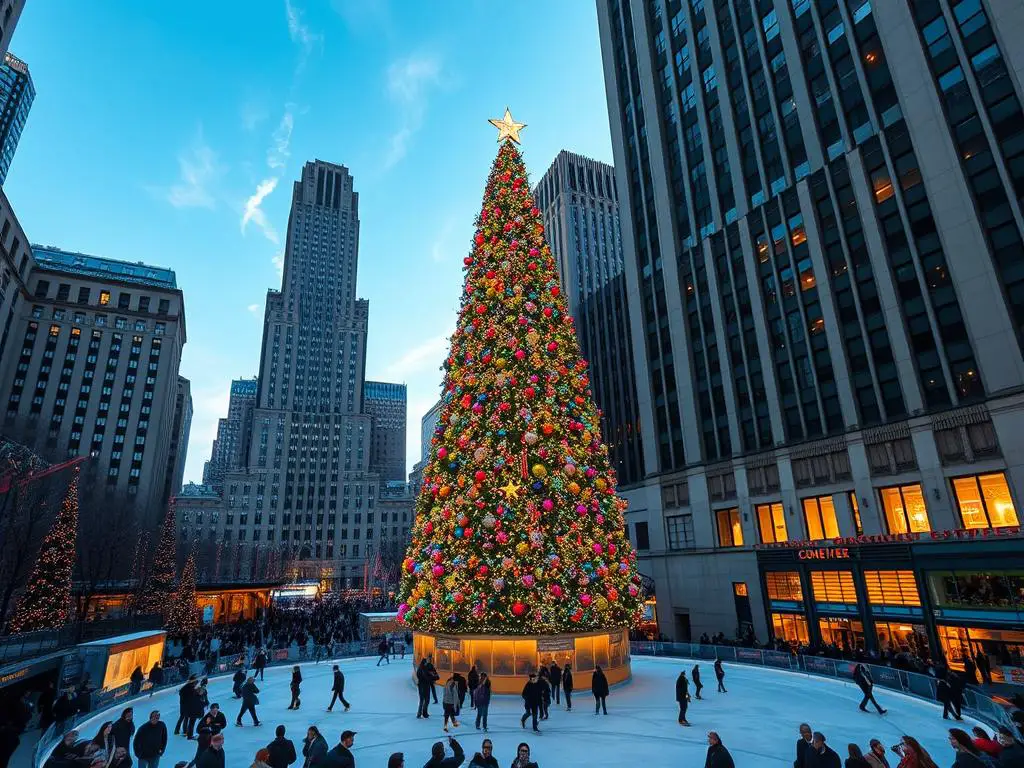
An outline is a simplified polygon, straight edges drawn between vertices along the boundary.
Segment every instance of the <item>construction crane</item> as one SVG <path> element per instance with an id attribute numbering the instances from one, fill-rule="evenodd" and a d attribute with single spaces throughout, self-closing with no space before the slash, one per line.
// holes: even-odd
<path id="1" fill-rule="evenodd" d="M 93 451 L 86 455 L 78 456 L 57 464 L 53 464 L 41 469 L 30 472 L 20 477 L 16 476 L 13 471 L 0 477 L 0 494 L 7 494 L 15 485 L 20 491 L 28 485 L 45 477 L 79 464 L 98 455 L 98 451 Z"/>

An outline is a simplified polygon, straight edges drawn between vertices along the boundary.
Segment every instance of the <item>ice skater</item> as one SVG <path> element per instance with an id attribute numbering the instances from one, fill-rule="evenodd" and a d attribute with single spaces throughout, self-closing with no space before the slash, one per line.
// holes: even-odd
<path id="1" fill-rule="evenodd" d="M 483 730 L 487 733 L 487 721 L 489 705 L 491 697 L 491 683 L 486 673 L 481 673 L 478 684 L 474 689 L 472 695 L 472 701 L 477 713 L 476 716 L 475 726 L 478 731 L 481 727 L 481 721 L 483 726 Z"/>
<path id="2" fill-rule="evenodd" d="M 443 742 L 436 742 L 432 745 L 431 752 L 431 757 L 423 768 L 457 768 L 464 762 L 465 758 L 464 750 L 455 738 L 449 735 L 448 742 L 453 751 L 453 756 L 449 757 L 445 757 L 445 748 Z"/>
<path id="3" fill-rule="evenodd" d="M 448 725 L 450 721 L 454 727 L 459 727 L 459 723 L 456 718 L 456 714 L 458 706 L 458 684 L 454 677 L 450 677 L 444 686 L 443 701 L 443 730 L 448 733 Z"/>
<path id="4" fill-rule="evenodd" d="M 600 714 L 603 708 L 604 715 L 607 715 L 606 699 L 609 693 L 609 687 L 607 679 L 600 666 L 596 666 L 592 679 L 592 692 L 595 698 L 595 715 Z"/>
<path id="5" fill-rule="evenodd" d="M 867 711 L 866 706 L 868 702 L 872 703 L 876 708 L 879 714 L 885 714 L 887 710 L 881 707 L 879 703 L 873 697 L 873 690 L 874 684 L 868 668 L 862 664 L 857 664 L 854 670 L 853 678 L 864 695 L 859 707 L 861 711 Z"/>
<path id="6" fill-rule="evenodd" d="M 707 738 L 709 747 L 706 755 L 705 768 L 734 768 L 735 765 L 731 755 L 722 743 L 718 733 L 714 731 L 708 731 Z"/>
<path id="7" fill-rule="evenodd" d="M 676 681 L 676 699 L 679 709 L 678 721 L 680 725 L 689 726 L 690 724 L 686 718 L 689 698 L 688 687 L 689 683 L 686 676 L 685 670 L 681 670 Z"/>
<path id="8" fill-rule="evenodd" d="M 344 707 L 344 711 L 349 711 L 350 705 L 344 696 L 345 680 L 344 675 L 340 669 L 339 665 L 335 664 L 333 668 L 332 699 L 326 711 L 331 712 L 336 701 L 340 701 Z"/>
<path id="9" fill-rule="evenodd" d="M 476 668 L 476 664 L 473 664 L 468 673 L 467 682 L 471 708 L 475 707 L 474 699 L 473 695 L 476 688 L 480 682 L 480 675 Z"/>
<path id="10" fill-rule="evenodd" d="M 694 686 L 694 696 L 697 700 L 701 700 L 701 696 L 700 693 L 703 687 L 700 677 L 699 665 L 695 664 L 692 671 L 692 679 Z"/>
<path id="11" fill-rule="evenodd" d="M 560 704 L 561 678 L 562 674 L 561 669 L 556 662 L 552 659 L 549 670 L 549 679 L 555 704 Z"/>
<path id="12" fill-rule="evenodd" d="M 300 707 L 300 688 L 302 680 L 301 672 L 299 665 L 294 665 L 290 684 L 291 696 L 291 702 L 287 709 L 292 710 L 298 710 Z"/>
<path id="13" fill-rule="evenodd" d="M 379 657 L 375 666 L 379 666 L 382 661 L 387 661 L 388 665 L 390 665 L 390 659 L 388 646 L 388 642 L 386 638 L 382 638 L 378 645 L 378 651 Z"/>
<path id="14" fill-rule="evenodd" d="M 542 665 L 537 678 L 539 683 L 541 692 L 540 711 L 540 720 L 547 720 L 551 699 L 550 686 L 547 667 Z"/>
<path id="15" fill-rule="evenodd" d="M 723 693 L 728 693 L 724 686 L 724 681 L 725 673 L 721 659 L 715 659 L 714 668 L 718 686 L 718 692 Z"/>
<path id="16" fill-rule="evenodd" d="M 521 720 L 521 726 L 525 729 L 526 720 L 532 718 L 532 727 L 534 732 L 539 732 L 538 723 L 538 716 L 540 711 L 541 699 L 541 684 L 537 680 L 537 676 L 535 672 L 530 672 L 529 678 L 522 691 L 521 696 L 523 700 L 525 710 Z"/>
<path id="17" fill-rule="evenodd" d="M 947 672 L 946 677 L 940 677 L 937 683 L 937 699 L 943 703 L 943 719 L 948 719 L 951 712 L 956 720 L 961 721 L 962 690 L 959 685 L 960 681 L 952 672 Z"/>
<path id="18" fill-rule="evenodd" d="M 264 681 L 264 671 L 267 664 L 267 655 L 265 650 L 261 648 L 256 655 L 252 665 L 254 670 L 254 677 L 258 674 L 260 681 Z"/>
<path id="19" fill-rule="evenodd" d="M 562 671 L 562 688 L 565 695 L 566 705 L 566 710 L 571 712 L 571 694 L 573 690 L 573 678 L 570 664 L 566 662 Z"/>
<path id="20" fill-rule="evenodd" d="M 235 726 L 240 727 L 243 725 L 242 720 L 242 716 L 247 712 L 251 715 L 254 725 L 259 727 L 260 723 L 255 707 L 259 702 L 258 695 L 259 689 L 255 683 L 255 674 L 246 681 L 242 688 L 242 705 L 237 716 Z"/>
<path id="21" fill-rule="evenodd" d="M 437 678 L 436 672 L 432 672 L 432 665 L 429 665 L 427 657 L 423 657 L 417 669 L 416 676 L 419 699 L 417 714 L 417 719 L 421 718 L 429 718 L 428 706 L 429 707 L 431 692 L 434 687 L 434 683 Z"/>

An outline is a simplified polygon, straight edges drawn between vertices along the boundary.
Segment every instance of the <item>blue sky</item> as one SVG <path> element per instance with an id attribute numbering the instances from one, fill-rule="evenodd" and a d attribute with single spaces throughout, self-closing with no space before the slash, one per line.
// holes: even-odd
<path id="1" fill-rule="evenodd" d="M 359 295 L 371 300 L 368 377 L 409 384 L 409 465 L 419 456 L 419 419 L 436 398 L 461 285 L 461 268 L 496 146 L 496 131 L 485 122 L 510 106 L 515 118 L 530 125 L 523 133 L 524 154 L 535 183 L 563 147 L 611 163 L 611 150 L 594 0 L 535 2 L 336 0 L 180 0 L 173 2 L 43 0 L 27 3 L 10 49 L 30 66 L 38 94 L 4 189 L 33 242 L 174 268 L 185 297 L 188 338 L 180 371 L 191 379 L 195 410 L 185 480 L 199 480 L 233 377 L 256 375 L 266 289 L 278 286 L 292 183 L 306 160 L 316 158 L 345 164 L 353 174 L 361 208 Z"/>

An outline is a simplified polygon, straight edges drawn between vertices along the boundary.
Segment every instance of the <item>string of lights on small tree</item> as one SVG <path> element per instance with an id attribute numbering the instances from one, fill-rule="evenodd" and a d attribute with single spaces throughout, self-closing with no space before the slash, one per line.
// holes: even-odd
<path id="1" fill-rule="evenodd" d="M 79 470 L 75 469 L 59 511 L 49 531 L 43 540 L 35 563 L 23 594 L 8 625 L 9 633 L 19 633 L 60 628 L 66 623 L 70 613 L 72 578 L 72 571 L 75 563 L 79 508 L 78 501 L 78 486 Z"/>
<path id="2" fill-rule="evenodd" d="M 170 608 L 167 623 L 167 627 L 172 635 L 185 635 L 197 629 L 199 625 L 198 612 L 196 601 L 196 565 L 194 555 L 190 554 L 183 569 L 174 601 Z"/>
<path id="3" fill-rule="evenodd" d="M 168 506 L 162 525 L 160 536 L 149 572 L 148 577 L 139 602 L 139 610 L 143 613 L 158 614 L 166 618 L 170 613 L 175 592 L 176 566 L 176 522 L 175 507 L 173 501 Z"/>

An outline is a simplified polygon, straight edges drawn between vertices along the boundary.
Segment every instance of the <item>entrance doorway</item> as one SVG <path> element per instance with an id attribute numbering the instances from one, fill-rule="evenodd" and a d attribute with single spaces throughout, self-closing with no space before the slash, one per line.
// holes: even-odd
<path id="1" fill-rule="evenodd" d="M 744 638 L 753 633 L 753 626 L 752 613 L 747 583 L 743 582 L 733 582 L 734 600 L 737 618 L 738 637 Z"/>

